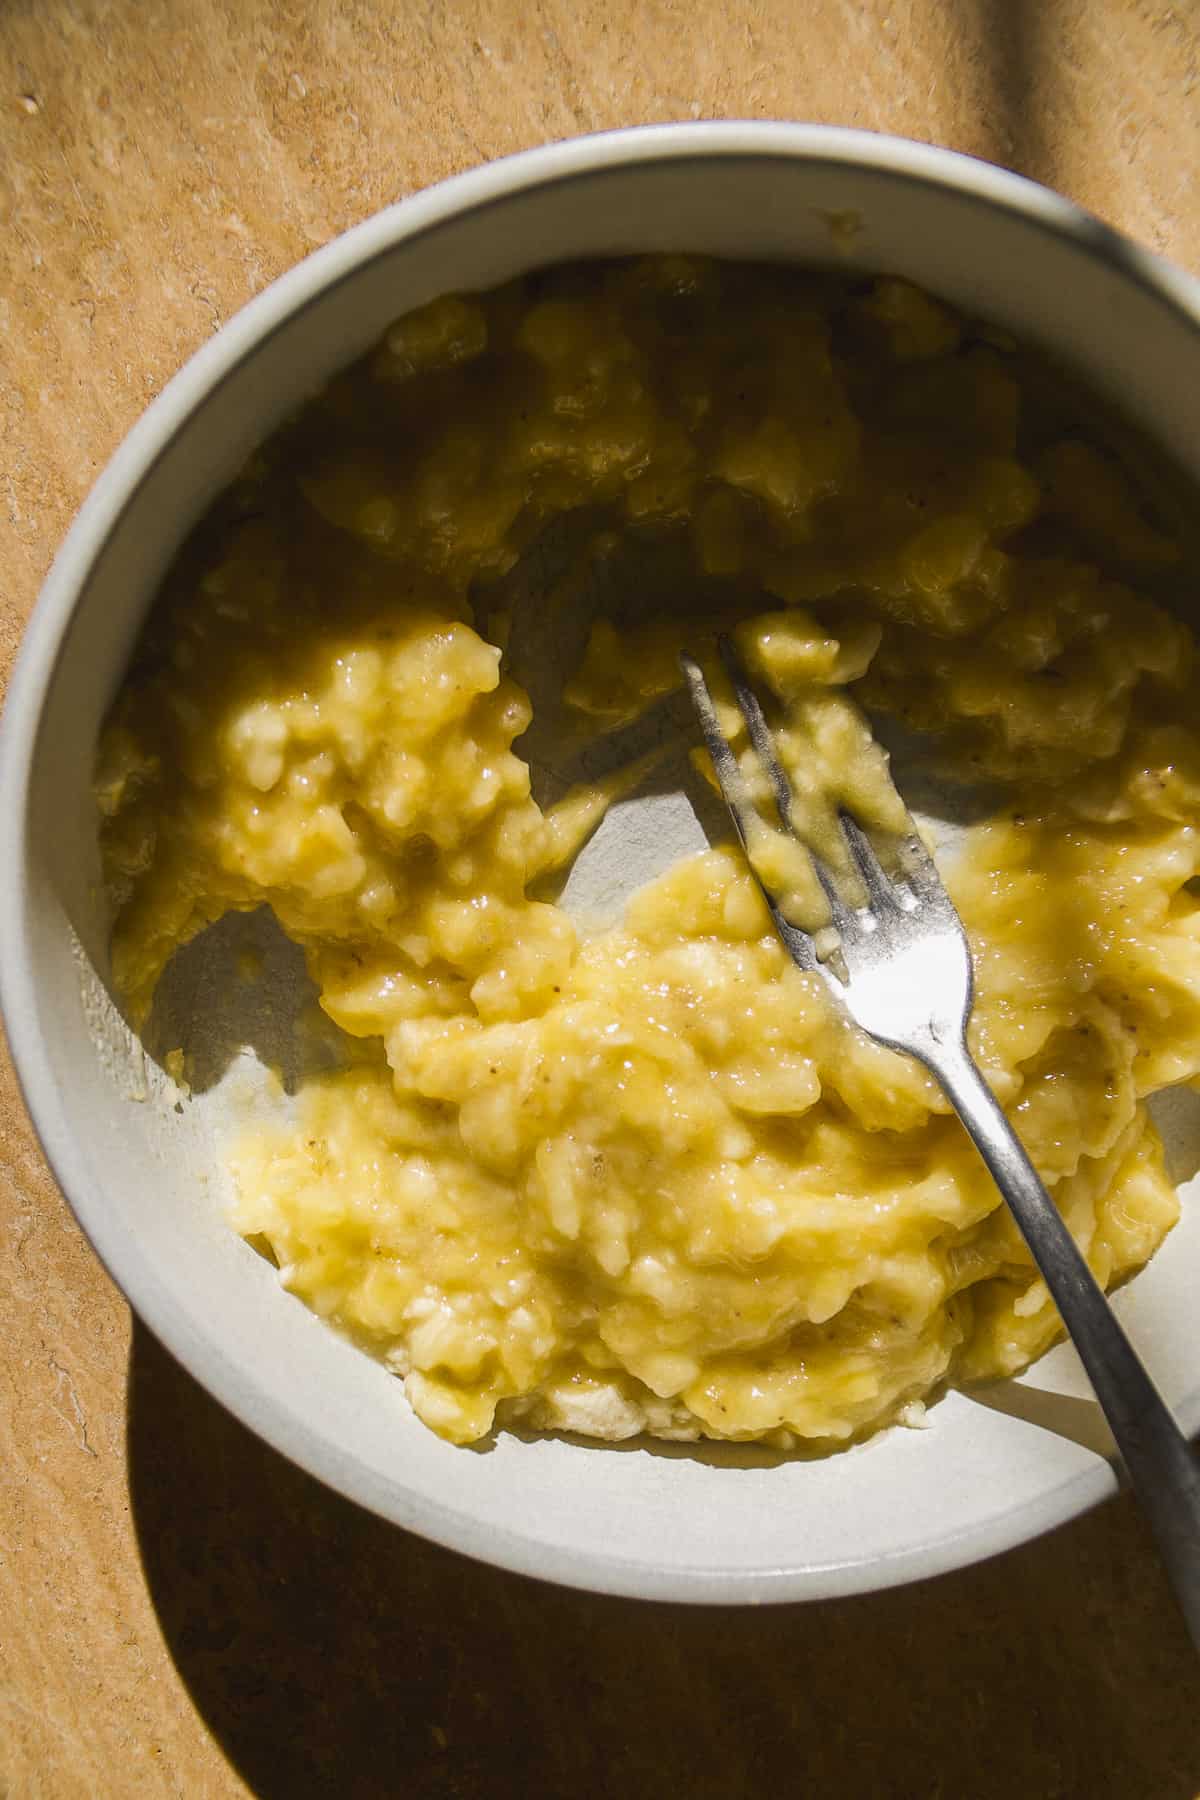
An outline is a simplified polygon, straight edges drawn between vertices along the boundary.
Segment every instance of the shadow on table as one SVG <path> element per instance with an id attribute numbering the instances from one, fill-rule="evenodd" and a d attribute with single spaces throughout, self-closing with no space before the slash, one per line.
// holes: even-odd
<path id="1" fill-rule="evenodd" d="M 1061 25 L 1059 0 L 959 0 L 964 21 L 972 13 L 980 59 L 982 122 L 990 141 L 983 155 L 1039 182 L 1054 187 L 1058 171 L 1053 147 L 1044 125 L 1055 97 L 1057 41 Z"/>
<path id="2" fill-rule="evenodd" d="M 1129 1502 L 1117 1501 L 1043 1540 L 957 1575 L 855 1600 L 757 1610 L 676 1607 L 571 1593 L 478 1565 L 394 1529 L 332 1494 L 267 1448 L 215 1404 L 140 1326 L 132 1347 L 128 1444 L 133 1511 L 148 1582 L 167 1645 L 202 1717 L 237 1770 L 261 1800 L 327 1795 L 508 1800 L 660 1796 L 667 1784 L 700 1800 L 785 1793 L 1010 1800 L 1014 1794 L 1192 1800 L 1200 1785 L 1200 1682 L 1188 1643 Z"/>

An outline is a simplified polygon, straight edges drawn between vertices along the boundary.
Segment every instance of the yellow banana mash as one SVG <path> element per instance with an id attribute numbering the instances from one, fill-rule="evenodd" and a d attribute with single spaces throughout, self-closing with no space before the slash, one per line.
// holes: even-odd
<path id="1" fill-rule="evenodd" d="M 553 881 L 612 800 L 644 774 L 645 760 L 541 809 L 520 744 L 531 720 L 507 601 L 518 573 L 559 533 L 560 561 L 523 632 L 527 652 L 569 633 L 606 567 L 640 572 L 596 612 L 554 700 L 563 733 L 615 741 L 679 688 L 678 653 L 727 627 L 779 709 L 782 744 L 810 833 L 835 853 L 834 808 L 844 802 L 885 834 L 906 821 L 866 715 L 899 723 L 978 804 L 944 872 L 977 959 L 973 1049 L 1100 1279 L 1108 1285 L 1147 1261 L 1178 1211 L 1145 1096 L 1200 1073 L 1200 739 L 1192 637 L 1164 605 L 1183 575 L 1179 544 L 1147 507 L 1074 392 L 1024 352 L 895 279 L 852 285 L 813 273 L 667 257 L 540 272 L 488 295 L 440 299 L 406 318 L 262 449 L 177 562 L 102 737 L 96 771 L 104 856 L 116 903 L 113 979 L 139 1025 L 173 951 L 226 912 L 268 906 L 304 952 L 325 1013 L 358 1047 L 342 1069 L 304 1080 L 298 1125 L 258 1124 L 232 1149 L 237 1229 L 270 1249 L 288 1289 L 395 1369 L 422 1420 L 459 1443 L 503 1425 L 829 1445 L 891 1421 L 942 1384 L 1016 1371 L 1052 1342 L 1058 1318 L 1005 1209 L 942 1094 L 917 1064 L 870 1043 L 782 950 L 743 857 L 726 841 L 640 887 L 617 924 L 583 932 L 553 900 Z M 812 906 L 811 870 L 799 855 L 775 874 Z"/>

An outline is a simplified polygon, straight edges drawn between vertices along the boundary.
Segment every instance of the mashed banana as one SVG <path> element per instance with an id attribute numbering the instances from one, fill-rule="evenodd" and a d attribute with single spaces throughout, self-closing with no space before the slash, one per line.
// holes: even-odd
<path id="1" fill-rule="evenodd" d="M 140 1024 L 172 951 L 225 912 L 268 906 L 304 951 L 325 1012 L 360 1049 L 341 1070 L 305 1081 L 301 1128 L 257 1127 L 234 1150 L 238 1230 L 270 1248 L 286 1287 L 396 1369 L 420 1418 L 460 1443 L 509 1422 L 617 1438 L 636 1433 L 830 1444 L 882 1424 L 942 1383 L 1015 1371 L 1051 1343 L 1058 1319 L 1005 1208 L 939 1090 L 917 1064 L 870 1043 L 785 955 L 741 855 L 725 846 L 682 862 L 635 893 L 619 926 L 584 935 L 545 893 L 631 771 L 541 809 L 516 751 L 532 712 L 502 653 L 506 576 L 556 519 L 575 533 L 531 637 L 553 635 L 605 560 L 629 555 L 644 572 L 625 603 L 602 608 L 560 701 L 564 716 L 598 734 L 622 729 L 679 686 L 677 653 L 726 625 L 781 708 L 784 749 L 811 829 L 824 834 L 839 800 L 887 832 L 906 818 L 861 708 L 927 735 L 940 769 L 989 801 L 943 869 L 977 958 L 973 1048 L 1099 1278 L 1108 1285 L 1146 1262 L 1177 1214 L 1145 1095 L 1200 1072 L 1199 746 L 1192 638 L 1161 604 L 1181 555 L 1089 432 L 1072 394 L 1009 345 L 896 280 L 858 291 L 806 273 L 665 258 L 539 274 L 490 295 L 440 300 L 396 324 L 375 354 L 338 379 L 256 458 L 177 565 L 101 741 L 97 780 L 106 867 L 118 899 L 113 978 Z M 803 859 L 785 874 L 812 906 Z"/>

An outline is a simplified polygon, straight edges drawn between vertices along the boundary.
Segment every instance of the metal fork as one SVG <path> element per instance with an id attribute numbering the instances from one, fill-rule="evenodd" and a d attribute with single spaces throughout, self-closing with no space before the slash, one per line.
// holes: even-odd
<path id="1" fill-rule="evenodd" d="M 1200 1650 L 1200 1465 L 1156 1389 L 967 1047 L 966 1030 L 973 998 L 972 956 L 961 921 L 916 831 L 899 845 L 900 881 L 888 875 L 861 825 L 843 810 L 840 816 L 847 847 L 868 899 L 865 907 L 846 904 L 828 867 L 808 850 L 827 899 L 845 978 L 820 957 L 814 938 L 785 918 L 777 898 L 759 879 L 777 931 L 798 967 L 821 975 L 854 1021 L 875 1040 L 920 1059 L 944 1088 L 1015 1218 L 1087 1372 L 1152 1530 L 1194 1643 Z M 685 654 L 680 660 L 722 792 L 753 870 L 751 844 L 761 823 L 737 759 L 722 729 L 705 677 L 695 659 Z M 761 707 L 731 640 L 720 638 L 719 651 L 755 753 L 769 778 L 781 824 L 793 836 L 792 792 Z"/>

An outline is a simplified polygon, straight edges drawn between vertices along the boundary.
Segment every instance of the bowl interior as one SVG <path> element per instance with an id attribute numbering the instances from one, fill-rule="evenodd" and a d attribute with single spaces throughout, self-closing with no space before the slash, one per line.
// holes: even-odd
<path id="1" fill-rule="evenodd" d="M 898 272 L 1046 347 L 1115 400 L 1193 475 L 1200 475 L 1200 327 L 1119 239 L 1027 185 L 955 159 L 852 135 L 774 128 L 635 134 L 559 148 L 465 177 L 369 223 L 279 282 L 190 364 L 123 447 L 86 508 L 48 584 L 12 693 L 5 729 L 2 987 L 10 1033 L 35 1119 L 57 1172 L 95 1246 L 137 1309 L 183 1363 L 248 1424 L 316 1474 L 384 1515 L 474 1554 L 555 1579 L 628 1593 L 696 1599 L 783 1599 L 863 1589 L 953 1566 L 1053 1524 L 1114 1486 L 1101 1420 L 1071 1351 L 1057 1350 L 1026 1377 L 974 1399 L 955 1393 L 931 1411 L 928 1431 L 891 1430 L 845 1453 L 813 1461 L 640 1444 L 612 1449 L 503 1435 L 483 1452 L 450 1448 L 412 1418 L 399 1384 L 278 1289 L 273 1271 L 229 1229 L 220 1145 L 230 1102 L 229 1080 L 180 1108 L 175 1090 L 128 1032 L 108 995 L 90 777 L 96 734 L 150 600 L 180 538 L 252 448 L 331 371 L 360 353 L 398 314 L 446 290 L 489 286 L 539 262 L 663 248 Z M 1116 1302 L 1166 1396 L 1191 1428 L 1200 1418 L 1190 1307 L 1200 1269 L 1200 1208 L 1189 1206 L 1153 1265 Z M 1167 1111 L 1181 1175 L 1197 1167 L 1190 1097 L 1174 1096 Z"/>

